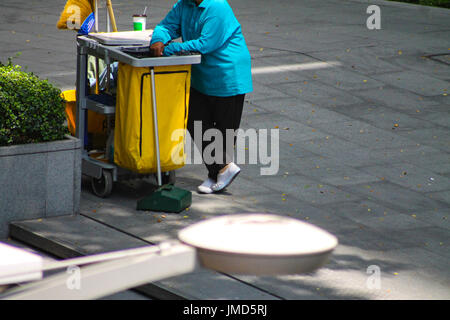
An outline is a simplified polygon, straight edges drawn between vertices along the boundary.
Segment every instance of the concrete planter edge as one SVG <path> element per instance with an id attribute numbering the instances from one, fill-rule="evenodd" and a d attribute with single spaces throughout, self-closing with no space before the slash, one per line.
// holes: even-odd
<path id="1" fill-rule="evenodd" d="M 79 212 L 81 187 L 81 141 L 74 137 L 66 135 L 65 139 L 56 141 L 30 144 L 7 146 L 0 147 L 0 239 L 8 237 L 9 223 L 13 221 L 27 220 L 75 214 Z"/>

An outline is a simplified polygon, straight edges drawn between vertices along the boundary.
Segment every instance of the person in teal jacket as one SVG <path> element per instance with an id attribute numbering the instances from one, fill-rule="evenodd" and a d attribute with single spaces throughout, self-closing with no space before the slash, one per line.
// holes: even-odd
<path id="1" fill-rule="evenodd" d="M 227 1 L 223 0 L 179 0 L 168 14 L 155 28 L 151 40 L 151 50 L 154 56 L 167 56 L 184 52 L 198 52 L 202 55 L 200 64 L 192 66 L 191 88 L 188 121 L 188 129 L 192 137 L 195 137 L 194 128 L 199 128 L 197 121 L 201 121 L 202 138 L 205 131 L 209 129 L 218 129 L 222 134 L 225 147 L 226 145 L 226 129 L 237 130 L 240 124 L 245 94 L 252 91 L 251 64 L 251 58 L 240 25 Z M 227 154 L 224 146 L 222 153 L 221 161 L 203 158 L 208 170 L 208 177 L 197 189 L 203 193 L 209 193 L 221 191 L 230 184 L 239 173 L 240 169 L 232 160 L 232 155 Z M 207 145 L 203 140 L 199 148 L 203 153 Z M 182 42 L 171 42 L 181 36 Z"/>

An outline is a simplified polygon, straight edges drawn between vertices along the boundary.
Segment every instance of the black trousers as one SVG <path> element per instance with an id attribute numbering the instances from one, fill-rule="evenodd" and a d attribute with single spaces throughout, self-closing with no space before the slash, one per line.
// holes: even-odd
<path id="1" fill-rule="evenodd" d="M 199 150 L 201 151 L 203 159 L 208 171 L 208 177 L 217 181 L 217 176 L 220 170 L 233 160 L 233 154 L 227 154 L 227 150 L 226 146 L 231 144 L 234 147 L 236 140 L 235 134 L 232 141 L 227 141 L 227 129 L 238 130 L 241 119 L 245 94 L 226 97 L 209 96 L 202 93 L 191 87 L 190 94 L 188 121 L 188 129 L 191 136 L 194 140 L 199 140 L 195 137 L 201 137 L 201 141 L 195 141 Z M 203 141 L 204 133 L 210 129 L 215 129 L 222 134 L 223 139 L 222 150 L 222 156 L 219 155 L 221 161 L 210 161 L 210 159 L 205 159 L 204 154 L 205 149 L 213 141 Z M 201 136 L 199 132 L 195 133 L 195 128 L 199 129 L 199 120 L 201 123 Z"/>

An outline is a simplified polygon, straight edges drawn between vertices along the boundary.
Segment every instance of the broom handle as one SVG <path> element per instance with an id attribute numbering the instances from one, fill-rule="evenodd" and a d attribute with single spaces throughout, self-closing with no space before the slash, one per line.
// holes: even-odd
<path id="1" fill-rule="evenodd" d="M 106 2 L 110 19 L 111 20 L 111 24 L 113 29 L 113 32 L 117 32 L 118 31 L 115 18 L 113 9 L 112 5 L 111 0 L 106 0 Z"/>

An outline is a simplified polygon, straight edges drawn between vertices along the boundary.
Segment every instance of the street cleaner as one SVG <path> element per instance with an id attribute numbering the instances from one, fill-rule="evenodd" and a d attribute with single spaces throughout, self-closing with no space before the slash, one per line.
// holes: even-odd
<path id="1" fill-rule="evenodd" d="M 226 188 L 236 177 L 240 173 L 240 169 L 233 161 L 233 156 L 227 148 L 227 138 L 234 141 L 228 141 L 234 147 L 236 140 L 236 136 L 231 137 L 227 136 L 227 129 L 235 131 L 239 128 L 243 109 L 245 94 L 252 91 L 251 66 L 251 58 L 243 36 L 240 25 L 226 0 L 179 0 L 168 14 L 155 28 L 152 37 L 150 48 L 154 56 L 168 56 L 185 52 L 198 52 L 202 54 L 202 59 L 200 64 L 192 66 L 191 88 L 190 93 L 188 121 L 188 130 L 191 136 L 195 138 L 194 129 L 201 130 L 201 145 L 196 144 L 200 150 L 208 172 L 208 178 L 197 188 L 200 193 L 208 193 L 218 192 Z M 222 150 L 216 150 L 213 159 L 205 157 L 204 151 L 207 145 L 203 140 L 204 134 L 209 129 L 216 129 L 223 139 Z M 183 42 L 170 42 L 181 37 Z"/>

